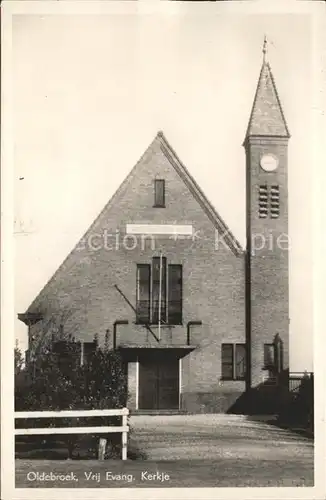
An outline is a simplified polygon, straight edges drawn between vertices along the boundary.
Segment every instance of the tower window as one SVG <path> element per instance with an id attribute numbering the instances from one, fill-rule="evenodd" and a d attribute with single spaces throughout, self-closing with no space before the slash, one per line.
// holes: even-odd
<path id="1" fill-rule="evenodd" d="M 244 380 L 246 376 L 246 344 L 222 344 L 222 353 L 221 357 L 222 365 L 222 370 L 221 375 L 223 380 Z"/>
<path id="2" fill-rule="evenodd" d="M 277 185 L 272 185 L 270 189 L 270 212 L 271 218 L 278 218 L 279 216 L 279 186 Z"/>
<path id="3" fill-rule="evenodd" d="M 163 179 L 155 179 L 154 184 L 154 207 L 165 207 L 165 180 Z"/>
<path id="4" fill-rule="evenodd" d="M 268 212 L 268 192 L 267 185 L 260 185 L 259 188 L 258 204 L 258 208 L 259 218 L 267 218 Z"/>

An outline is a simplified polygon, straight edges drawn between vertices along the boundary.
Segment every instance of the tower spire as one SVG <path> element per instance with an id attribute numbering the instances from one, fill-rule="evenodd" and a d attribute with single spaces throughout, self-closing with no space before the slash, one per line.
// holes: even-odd
<path id="1" fill-rule="evenodd" d="M 251 113 L 247 130 L 246 137 L 253 136 L 269 136 L 288 137 L 290 136 L 274 80 L 269 62 L 266 60 L 267 56 L 267 38 L 265 34 L 262 51 L 263 53 L 263 61 Z"/>

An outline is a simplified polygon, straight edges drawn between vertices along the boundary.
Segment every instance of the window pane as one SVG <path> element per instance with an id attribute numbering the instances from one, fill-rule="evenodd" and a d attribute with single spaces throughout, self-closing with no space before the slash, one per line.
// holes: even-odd
<path id="1" fill-rule="evenodd" d="M 246 348 L 245 344 L 236 344 L 235 360 L 236 366 L 236 379 L 244 379 L 246 374 Z"/>
<path id="2" fill-rule="evenodd" d="M 275 365 L 275 348 L 274 344 L 264 344 L 264 367 L 267 368 L 273 368 Z"/>
<path id="3" fill-rule="evenodd" d="M 57 341 L 53 343 L 53 352 L 60 355 L 67 355 L 68 353 L 68 345 L 67 341 Z"/>
<path id="4" fill-rule="evenodd" d="M 84 364 L 90 363 L 91 360 L 93 355 L 95 354 L 96 348 L 96 342 L 84 342 L 84 348 L 83 346 L 84 352 Z"/>
<path id="5" fill-rule="evenodd" d="M 136 309 L 136 321 L 142 323 L 148 323 L 150 319 L 150 264 L 139 264 L 137 267 L 137 286 Z"/>
<path id="6" fill-rule="evenodd" d="M 165 181 L 161 179 L 156 179 L 155 182 L 155 197 L 154 206 L 164 206 L 165 204 Z"/>
<path id="7" fill-rule="evenodd" d="M 154 324 L 159 322 L 159 305 L 160 289 L 161 291 L 161 305 L 160 318 L 161 322 L 166 322 L 166 258 L 154 257 L 153 260 L 153 271 L 152 294 L 152 321 Z M 162 267 L 160 272 L 160 266 Z"/>
<path id="8" fill-rule="evenodd" d="M 59 366 L 61 370 L 70 369 L 74 365 L 79 365 L 79 344 L 77 343 L 65 341 L 55 341 L 53 345 L 52 349 L 56 356 L 57 361 Z"/>
<path id="9" fill-rule="evenodd" d="M 227 379 L 233 379 L 233 345 L 231 344 L 222 344 L 222 378 Z"/>
<path id="10" fill-rule="evenodd" d="M 168 316 L 169 324 L 182 324 L 182 265 L 169 265 L 168 272 Z"/>

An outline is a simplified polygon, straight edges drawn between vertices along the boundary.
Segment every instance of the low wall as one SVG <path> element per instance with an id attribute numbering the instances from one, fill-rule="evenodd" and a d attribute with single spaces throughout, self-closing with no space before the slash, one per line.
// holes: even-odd
<path id="1" fill-rule="evenodd" d="M 244 392 L 208 392 L 206 393 L 198 392 L 196 393 L 183 393 L 181 396 L 181 410 L 184 410 L 189 413 L 227 413 L 233 407 L 237 400 L 243 396 Z"/>

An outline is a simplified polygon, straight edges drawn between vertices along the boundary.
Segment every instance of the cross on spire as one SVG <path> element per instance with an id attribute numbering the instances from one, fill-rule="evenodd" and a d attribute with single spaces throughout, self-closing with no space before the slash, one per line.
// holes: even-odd
<path id="1" fill-rule="evenodd" d="M 266 35 L 264 35 L 263 50 L 262 48 L 263 56 L 263 62 L 267 61 L 266 60 L 267 46 L 267 39 Z"/>

